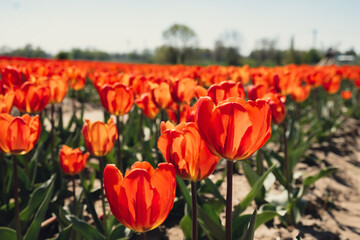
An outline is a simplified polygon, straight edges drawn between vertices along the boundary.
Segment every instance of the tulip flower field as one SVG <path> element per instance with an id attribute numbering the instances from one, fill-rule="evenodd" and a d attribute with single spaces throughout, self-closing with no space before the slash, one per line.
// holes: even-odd
<path id="1" fill-rule="evenodd" d="M 351 131 L 356 131 L 360 117 L 360 66 L 322 66 L 294 65 L 252 68 L 248 66 L 239 67 L 132 64 L 102 62 L 16 58 L 0 57 L 0 84 L 0 239 L 169 239 L 242 239 L 311 239 L 304 232 L 304 218 L 315 219 L 320 201 L 326 212 L 340 207 L 330 201 L 337 194 L 328 189 L 315 200 L 311 198 L 318 191 L 316 183 L 325 179 L 337 179 L 341 160 L 332 164 L 326 154 L 322 159 L 311 153 L 329 143 L 331 138 L 344 132 L 344 124 L 351 120 L 355 122 Z M 86 119 L 87 106 L 100 106 L 95 119 Z M 175 237 L 168 237 L 174 227 L 182 231 Z M 256 229 L 269 229 L 258 238 Z M 355 158 L 352 166 L 358 170 L 360 160 Z M 317 238 L 322 239 L 351 239 L 335 233 L 338 238 Z M 239 188 L 239 177 L 244 180 Z M 287 232 L 281 237 L 278 232 Z M 276 234 L 270 230 L 279 229 Z"/>

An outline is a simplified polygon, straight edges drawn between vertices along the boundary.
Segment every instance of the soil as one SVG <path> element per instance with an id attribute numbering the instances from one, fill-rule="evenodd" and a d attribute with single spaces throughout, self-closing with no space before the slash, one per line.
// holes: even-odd
<path id="1" fill-rule="evenodd" d="M 322 161 L 304 161 L 296 166 L 296 171 L 301 171 L 310 175 L 318 171 L 320 168 L 332 166 L 339 168 L 333 175 L 323 178 L 316 182 L 314 186 L 310 188 L 304 197 L 308 202 L 304 215 L 299 223 L 295 227 L 289 228 L 285 228 L 277 218 L 269 224 L 260 226 L 256 231 L 254 239 L 260 240 L 280 240 L 293 239 L 298 236 L 302 239 L 308 240 L 316 239 L 327 240 L 346 239 L 353 240 L 360 239 L 360 120 L 351 119 L 347 119 L 340 128 L 335 131 L 326 141 L 319 144 L 315 144 L 310 148 L 306 154 Z M 161 227 L 148 233 L 148 239 L 168 239 L 173 240 L 184 239 L 181 228 L 177 225 L 170 228 Z M 244 175 L 239 174 L 235 174 L 233 181 L 234 186 L 233 197 L 233 205 L 239 203 L 249 191 L 250 187 Z M 103 120 L 103 108 L 86 106 L 85 117 L 92 121 L 99 120 Z M 210 177 L 215 179 L 220 177 L 222 173 L 221 169 L 225 165 L 219 165 L 217 171 Z M 64 106 L 64 123 L 67 123 L 69 114 L 72 112 Z M 226 179 L 220 187 L 220 191 L 225 197 L 226 189 Z M 246 213 L 252 213 L 256 206 L 254 204 L 246 210 Z M 100 201 L 96 205 L 98 213 L 102 212 Z M 225 223 L 225 213 L 220 216 Z M 71 103 L 67 101 L 69 108 Z"/>

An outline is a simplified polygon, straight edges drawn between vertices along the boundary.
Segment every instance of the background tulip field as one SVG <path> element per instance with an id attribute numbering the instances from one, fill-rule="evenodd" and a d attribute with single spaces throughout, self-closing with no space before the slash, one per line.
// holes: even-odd
<path id="1" fill-rule="evenodd" d="M 359 206 L 351 205 L 354 213 L 346 213 L 351 220 L 345 224 L 338 217 L 338 211 L 345 209 L 344 202 L 354 203 L 359 199 L 358 176 L 359 172 L 358 131 L 360 112 L 360 66 L 330 66 L 290 65 L 271 67 L 198 66 L 141 64 L 0 57 L 0 239 L 179 239 L 356 239 L 360 233 L 359 218 L 353 216 L 360 213 Z M 347 197 L 340 193 L 344 186 L 350 191 Z"/>

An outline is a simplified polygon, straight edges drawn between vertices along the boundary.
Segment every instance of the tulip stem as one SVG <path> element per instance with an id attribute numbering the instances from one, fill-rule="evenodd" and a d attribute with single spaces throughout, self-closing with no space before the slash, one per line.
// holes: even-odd
<path id="1" fill-rule="evenodd" d="M 192 238 L 193 240 L 197 240 L 198 238 L 198 231 L 197 214 L 197 197 L 196 182 L 192 181 L 191 182 L 192 200 Z"/>
<path id="2" fill-rule="evenodd" d="M 146 240 L 146 232 L 141 232 L 143 233 L 140 233 L 141 240 Z"/>
<path id="3" fill-rule="evenodd" d="M 75 180 L 75 176 L 72 176 L 73 192 L 73 209 L 75 217 L 77 215 L 77 211 L 76 206 L 77 205 L 76 200 L 76 187 Z"/>
<path id="4" fill-rule="evenodd" d="M 15 224 L 16 230 L 17 240 L 20 240 L 21 238 L 21 232 L 19 214 L 19 205 L 18 182 L 18 175 L 17 166 L 18 160 L 16 155 L 14 155 L 13 170 L 13 175 L 14 189 L 13 187 L 15 203 L 14 209 L 15 211 Z"/>
<path id="5" fill-rule="evenodd" d="M 284 169 L 286 181 L 286 186 L 288 198 L 288 202 L 290 207 L 289 217 L 289 221 L 290 225 L 294 225 L 294 220 L 292 210 L 292 203 L 290 191 L 290 172 L 287 148 L 287 139 L 286 134 L 287 126 L 286 128 L 286 124 L 285 120 L 282 124 L 283 128 L 283 134 L 284 160 Z"/>
<path id="6" fill-rule="evenodd" d="M 232 238 L 232 199 L 233 171 L 233 161 L 229 160 L 227 160 L 227 187 L 226 206 L 226 226 L 225 224 L 226 232 L 226 240 L 231 240 Z"/>
<path id="7" fill-rule="evenodd" d="M 101 197 L 103 213 L 103 222 L 105 235 L 107 235 L 107 221 L 105 205 L 105 197 L 104 190 L 103 179 L 104 165 L 105 157 L 103 160 L 100 156 L 99 158 L 100 172 L 99 176 L 100 174 L 101 191 Z"/>
<path id="8" fill-rule="evenodd" d="M 54 168 L 56 166 L 55 161 L 54 143 L 55 141 L 55 132 L 54 134 L 55 129 L 55 125 L 54 116 L 55 108 L 54 104 L 51 104 L 51 157 L 53 166 Z"/>
<path id="9" fill-rule="evenodd" d="M 120 170 L 122 173 L 123 171 L 122 157 L 121 142 L 121 134 L 122 130 L 121 127 L 121 123 L 120 116 L 116 116 L 116 122 L 118 133 L 117 149 L 118 147 L 117 155 L 118 153 L 117 160 L 117 166 Z"/>
<path id="10" fill-rule="evenodd" d="M 140 119 L 139 123 L 140 127 L 140 131 L 139 135 L 142 152 L 142 161 L 143 161 L 147 160 L 145 159 L 146 155 L 145 153 L 144 138 L 143 119 L 144 114 L 142 109 L 140 109 Z"/>

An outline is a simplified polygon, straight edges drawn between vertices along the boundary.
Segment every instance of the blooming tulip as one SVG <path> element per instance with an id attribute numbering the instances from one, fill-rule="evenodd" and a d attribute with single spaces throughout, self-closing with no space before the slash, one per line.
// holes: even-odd
<path id="1" fill-rule="evenodd" d="M 208 90 L 208 95 L 213 101 L 215 105 L 229 97 L 236 97 L 245 98 L 245 94 L 243 85 L 239 82 L 238 83 L 231 81 L 224 81 L 218 84 L 213 84 Z"/>
<path id="2" fill-rule="evenodd" d="M 104 156 L 108 154 L 112 150 L 114 143 L 118 136 L 116 125 L 112 122 L 114 121 L 111 117 L 106 124 L 100 121 L 96 121 L 92 123 L 86 118 L 82 131 L 85 141 L 86 147 L 90 153 L 96 156 Z"/>
<path id="3" fill-rule="evenodd" d="M 44 110 L 50 99 L 50 89 L 48 85 L 42 84 L 38 84 L 34 82 L 27 81 L 18 88 L 15 91 L 15 97 L 14 104 L 21 112 L 32 113 L 40 112 Z"/>
<path id="4" fill-rule="evenodd" d="M 260 99 L 255 101 L 249 101 L 236 97 L 231 97 L 215 105 L 209 97 L 201 97 L 197 105 L 196 120 L 200 134 L 205 141 L 209 149 L 214 155 L 225 158 L 229 160 L 241 160 L 249 157 L 257 150 L 263 146 L 270 137 L 271 133 L 271 113 L 269 104 L 264 100 Z"/>
<path id="5" fill-rule="evenodd" d="M 272 119 L 276 124 L 280 124 L 285 118 L 285 105 L 286 97 L 283 95 L 278 93 L 272 92 L 268 92 L 270 93 L 265 94 L 262 98 L 266 100 L 269 104 L 271 109 Z"/>
<path id="6" fill-rule="evenodd" d="M 61 167 L 64 172 L 65 173 L 71 175 L 75 175 L 79 173 L 85 168 L 87 160 L 89 156 L 89 153 L 87 153 L 83 154 L 79 148 L 73 149 L 65 145 L 63 145 L 60 151 L 60 163 Z"/>
<path id="7" fill-rule="evenodd" d="M 114 164 L 109 164 L 105 167 L 104 174 L 104 182 L 105 192 L 112 212 L 117 219 L 126 227 L 138 232 L 145 232 L 154 229 L 164 222 L 168 215 L 173 205 L 176 187 L 175 170 L 172 164 L 166 163 L 160 163 L 155 171 L 152 166 L 147 162 L 136 162 L 126 173 L 124 177 Z"/>
<path id="8" fill-rule="evenodd" d="M 59 76 L 53 76 L 49 79 L 48 83 L 50 88 L 50 103 L 61 103 L 65 97 L 68 90 L 68 85 L 67 81 Z"/>
<path id="9" fill-rule="evenodd" d="M 2 95 L 0 93 L 0 113 L 10 113 L 13 106 L 13 103 L 15 95 L 13 91 L 9 91 Z"/>
<path id="10" fill-rule="evenodd" d="M 0 127 L 1 125 L 0 134 L 0 148 L 2 152 L 13 154 L 23 155 L 32 150 L 40 135 L 41 130 L 39 117 L 37 116 L 31 117 L 27 114 L 20 117 L 14 117 L 6 113 L 2 113 L 0 116 Z"/>
<path id="11" fill-rule="evenodd" d="M 150 93 L 143 93 L 139 98 L 135 100 L 136 104 L 142 109 L 146 117 L 150 119 L 154 119 L 157 115 L 159 111 L 159 110 L 152 100 L 151 95 Z"/>
<path id="12" fill-rule="evenodd" d="M 131 88 L 129 88 L 124 85 L 123 84 L 118 82 L 119 83 L 111 84 L 105 84 L 101 87 L 98 89 L 100 97 L 101 102 L 104 108 L 111 114 L 113 114 L 117 116 L 123 115 L 129 112 L 131 109 L 133 105 L 134 101 L 134 94 Z"/>
<path id="13" fill-rule="evenodd" d="M 174 101 L 180 104 L 181 103 L 187 103 L 189 104 L 191 99 L 195 96 L 195 87 L 197 84 L 195 80 L 190 78 L 182 78 L 184 79 L 173 80 L 171 83 L 170 92 L 171 90 L 171 95 Z"/>
<path id="14" fill-rule="evenodd" d="M 208 149 L 204 141 L 200 136 L 197 125 L 193 122 L 180 124 L 175 127 L 170 121 L 161 123 L 161 135 L 158 141 L 158 147 L 162 153 L 166 161 L 174 165 L 178 176 L 186 180 L 197 181 L 207 178 L 214 171 L 219 160 L 219 157 L 214 156 Z"/>
<path id="15" fill-rule="evenodd" d="M 171 98 L 170 88 L 169 84 L 165 82 L 161 82 L 160 84 L 153 84 L 151 90 L 153 101 L 158 107 L 162 109 L 166 109 L 172 102 L 172 96 Z"/>

